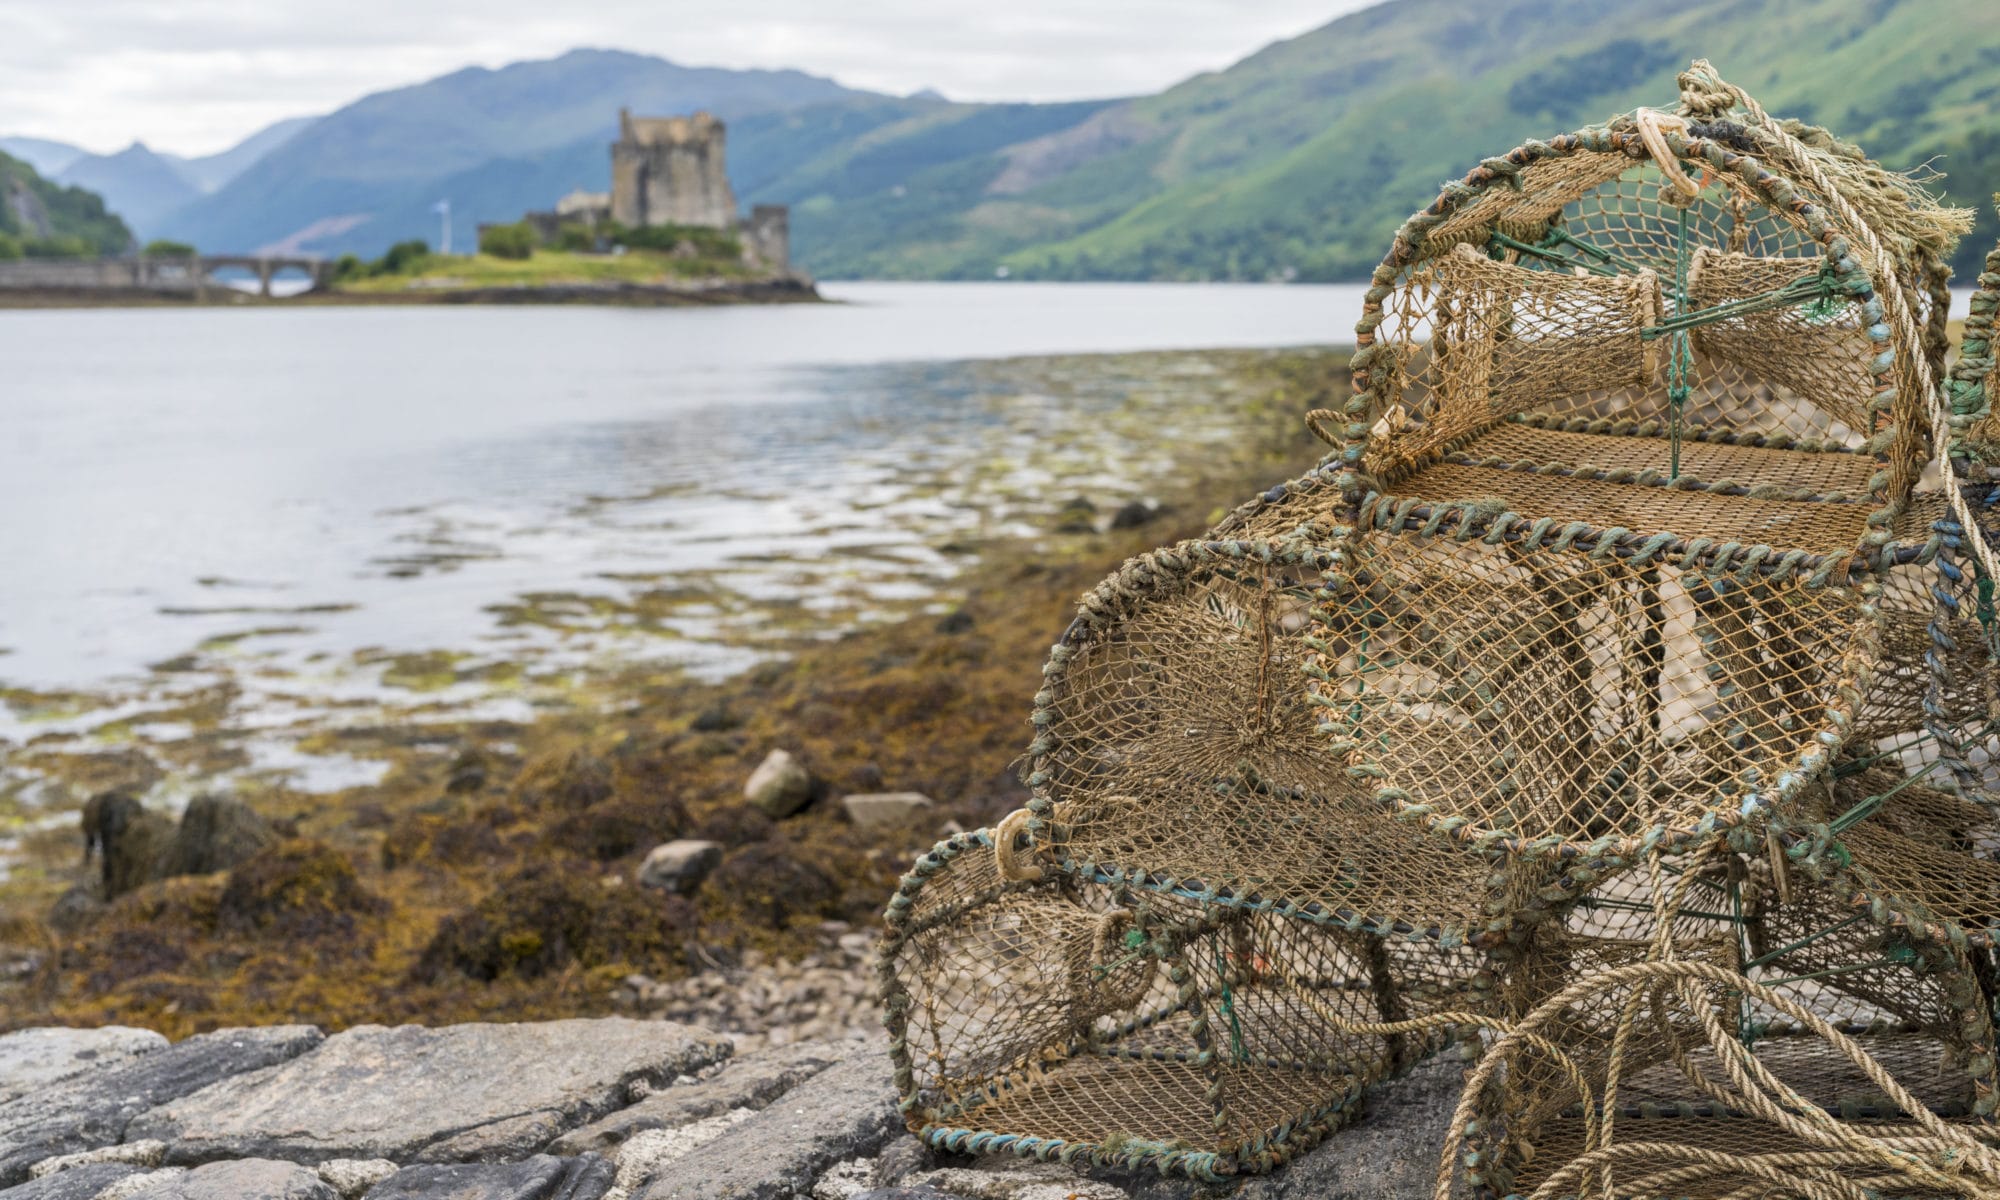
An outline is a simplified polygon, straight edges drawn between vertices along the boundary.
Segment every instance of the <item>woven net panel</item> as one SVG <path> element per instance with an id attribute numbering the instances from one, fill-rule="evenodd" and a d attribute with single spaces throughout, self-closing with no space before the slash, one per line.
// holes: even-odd
<path id="1" fill-rule="evenodd" d="M 1386 804 L 1475 844 L 1542 853 L 1558 848 L 1626 858 L 1647 846 L 1675 844 L 1739 820 L 1748 804 L 1810 757 L 1819 758 L 1854 705 L 1853 679 L 1872 651 L 1873 620 L 1856 588 L 1816 587 L 1794 575 L 1709 577 L 1699 572 L 1581 552 L 1373 531 L 1355 538 L 1316 615 L 1315 691 L 1329 714 L 1330 745 Z"/>
<path id="2" fill-rule="evenodd" d="M 1643 980 L 1578 1000 L 1542 1027 L 1584 1073 L 1587 1096 L 1549 1055 L 1530 1049 L 1516 1054 L 1483 1097 L 1480 1182 L 1493 1193 L 1533 1191 L 1583 1151 L 1588 1120 L 1612 1113 L 1615 1144 L 1662 1141 L 1732 1154 L 1767 1154 L 1789 1142 L 1783 1129 L 1750 1114 L 1730 1081 L 1741 1078 L 1718 1052 L 1719 1042 L 1747 1048 L 1758 1066 L 1813 1109 L 1844 1121 L 1886 1127 L 1911 1119 L 1853 1062 L 1782 1010 L 1713 982 L 1676 985 Z M 1677 959 L 1726 967 L 1777 991 L 1850 1036 L 1929 1112 L 1953 1121 L 1976 1122 L 1991 1110 L 1992 1034 L 1976 969 L 1967 955 L 1938 943 L 1913 942 L 1856 914 L 1823 885 L 1793 876 L 1781 890 L 1767 866 L 1729 857 L 1724 871 L 1706 870 L 1679 894 L 1672 928 Z M 1636 946 L 1657 932 L 1650 891 L 1625 877 L 1611 881 L 1611 905 L 1580 903 L 1555 939 L 1539 929 L 1506 989 L 1517 1004 L 1652 953 Z M 1646 1195 L 1639 1183 L 1650 1168 L 1635 1160 L 1620 1168 L 1616 1195 Z M 1630 1016 L 1614 1082 L 1610 1069 L 1618 1027 Z M 1728 1195 L 1696 1189 L 1673 1195 Z"/>
<path id="3" fill-rule="evenodd" d="M 1084 602 L 1079 620 L 1053 655 L 1037 705 L 1032 809 L 1043 823 L 1037 836 L 1075 870 L 1107 872 L 1153 887 L 1392 934 L 1461 943 L 1496 918 L 1495 867 L 1418 827 L 1389 817 L 1327 747 L 1301 671 L 1311 651 L 1300 638 L 1310 620 L 1322 554 L 1231 557 L 1233 544 L 1188 543 L 1131 563 Z"/>
<path id="4" fill-rule="evenodd" d="M 1946 583 L 1935 563 L 1891 568 L 1880 575 L 1881 651 L 1871 672 L 1863 706 L 1855 722 L 1854 737 L 1889 750 L 1920 737 L 1929 719 L 1972 730 L 1988 724 L 1990 703 L 2000 692 L 2000 679 L 1981 626 L 1976 603 L 1965 603 L 1941 624 L 1945 642 L 1939 643 L 1932 625 L 1938 616 L 1933 591 Z"/>
<path id="5" fill-rule="evenodd" d="M 1439 418 L 1481 411 L 1477 397 L 1462 394 L 1480 375 L 1452 353 L 1451 334 L 1478 313 L 1477 327 L 1516 328 L 1536 337 L 1585 334 L 1621 308 L 1600 303 L 1587 324 L 1543 303 L 1512 314 L 1484 288 L 1461 300 L 1461 263 L 1500 252 L 1492 272 L 1540 278 L 1540 288 L 1524 283 L 1515 294 L 1533 298 L 1543 289 L 1570 290 L 1582 305 L 1589 293 L 1647 286 L 1661 289 L 1666 317 L 1731 302 L 1818 276 L 1828 259 L 1797 214 L 1767 208 L 1752 186 L 1733 173 L 1720 173 L 1685 212 L 1661 199 L 1662 178 L 1653 164 L 1636 165 L 1623 153 L 1580 152 L 1534 163 L 1520 172 L 1521 192 L 1490 190 L 1432 230 L 1383 310 L 1378 336 L 1391 379 L 1374 390 L 1376 431 L 1365 466 L 1378 474 L 1412 463 L 1467 432 L 1462 423 Z M 1861 306 L 1838 295 L 1715 322 L 1696 341 L 1681 422 L 1719 432 L 1857 447 L 1874 426 L 1872 361 L 1880 350 L 1867 339 Z M 1593 373 L 1548 373 L 1483 405 L 1490 421 L 1514 410 L 1554 419 L 1615 418 L 1664 424 L 1671 415 L 1668 339 L 1651 336 L 1639 347 L 1623 346 L 1619 370 L 1604 363 Z M 1759 352 L 1759 335 L 1784 333 L 1792 344 Z M 1688 300 L 1678 304 L 1673 286 L 1683 269 L 1689 274 Z M 1616 274 L 1578 279 L 1575 264 Z M 1750 475 L 1750 486 L 1777 481 Z"/>
<path id="6" fill-rule="evenodd" d="M 910 1126 L 936 1145 L 955 1150 L 1014 1149 L 1055 1157 L 1152 1167 L 1205 1177 L 1269 1168 L 1337 1127 L 1367 1087 L 1438 1049 L 1442 1033 L 1390 1037 L 1339 1032 L 1396 1012 L 1378 939 L 1234 909 L 1207 910 L 1168 898 L 1079 884 L 1069 878 L 1003 881 L 981 833 L 925 880 L 914 903 L 892 922 L 884 960 L 886 1008 L 905 1019 L 895 1048 L 911 1072 L 904 1089 Z"/>
<path id="7" fill-rule="evenodd" d="M 1950 376 L 1954 412 L 1984 414 L 1967 434 L 1977 456 L 1990 463 L 2000 458 L 2000 412 L 1995 411 L 1994 401 L 2000 398 L 2000 353 L 1996 353 L 1996 316 L 2000 314 L 2000 245 L 1987 256 L 1977 289 L 1970 300 L 1958 359 Z"/>

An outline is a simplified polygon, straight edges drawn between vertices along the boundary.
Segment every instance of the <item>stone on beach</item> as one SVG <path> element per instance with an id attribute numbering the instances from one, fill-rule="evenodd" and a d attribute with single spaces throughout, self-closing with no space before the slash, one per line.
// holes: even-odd
<path id="1" fill-rule="evenodd" d="M 31 1028 L 0 1036 L 0 1103 L 63 1079 L 110 1067 L 168 1046 L 168 1040 L 157 1032 L 123 1026 L 109 1026 L 93 1029 L 50 1027 Z"/>
<path id="2" fill-rule="evenodd" d="M 934 802 L 925 794 L 914 792 L 887 792 L 867 794 L 853 794 L 843 797 L 841 804 L 850 821 L 857 826 L 866 829 L 881 829 L 901 825 L 917 814 L 934 808 Z"/>
<path id="3" fill-rule="evenodd" d="M 785 749 L 773 749 L 752 773 L 744 785 L 745 799 L 773 818 L 783 818 L 799 811 L 811 800 L 813 782 L 810 773 Z"/>
<path id="4" fill-rule="evenodd" d="M 642 886 L 684 894 L 694 891 L 722 860 L 723 847 L 717 842 L 697 839 L 678 839 L 657 846 L 650 851 L 638 870 L 637 879 Z"/>
<path id="5" fill-rule="evenodd" d="M 314 1163 L 333 1158 L 387 1158 L 402 1162 L 490 1162 L 522 1158 L 567 1130 L 623 1106 L 635 1081 L 656 1085 L 722 1060 L 732 1049 L 727 1039 L 670 1023 L 610 1018 L 514 1024 L 469 1024 L 437 1028 L 358 1026 L 328 1038 L 315 1054 L 281 1066 L 223 1082 L 148 1113 L 130 1132 L 168 1141 L 170 1162 L 200 1162 L 224 1156 L 264 1156 Z"/>

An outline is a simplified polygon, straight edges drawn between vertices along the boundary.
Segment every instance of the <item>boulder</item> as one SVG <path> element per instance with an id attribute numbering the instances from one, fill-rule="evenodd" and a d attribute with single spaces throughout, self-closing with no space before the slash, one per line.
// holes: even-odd
<path id="1" fill-rule="evenodd" d="M 168 1040 L 156 1032 L 124 1026 L 109 1026 L 93 1029 L 50 1027 L 31 1028 L 0 1036 L 0 1103 L 64 1079 L 123 1063 L 168 1046 Z"/>
<path id="2" fill-rule="evenodd" d="M 852 1052 L 850 1047 L 831 1042 L 806 1042 L 754 1052 L 731 1060 L 711 1078 L 666 1087 L 617 1112 L 563 1135 L 548 1146 L 549 1152 L 566 1155 L 595 1151 L 608 1152 L 643 1131 L 677 1128 L 736 1110 L 759 1110 Z"/>
<path id="3" fill-rule="evenodd" d="M 280 839 L 271 823 L 238 798 L 204 794 L 190 799 L 165 859 L 164 873 L 168 875 L 197 875 L 229 870 Z"/>
<path id="4" fill-rule="evenodd" d="M 165 863 L 177 828 L 170 817 L 144 807 L 136 797 L 125 791 L 111 791 L 94 796 L 86 804 L 81 815 L 86 865 L 94 853 L 101 856 L 101 882 L 104 899 L 114 899 L 163 876 Z"/>
<path id="5" fill-rule="evenodd" d="M 399 1169 L 395 1163 L 384 1159 L 334 1159 L 318 1164 L 316 1169 L 321 1180 L 328 1184 L 343 1200 L 358 1200 L 371 1188 L 396 1173 Z"/>
<path id="6" fill-rule="evenodd" d="M 657 846 L 649 852 L 638 871 L 637 880 L 642 886 L 684 894 L 694 891 L 722 860 L 723 848 L 718 842 L 695 839 L 678 839 Z"/>
<path id="7" fill-rule="evenodd" d="M 30 1168 L 30 1177 L 38 1179 L 60 1172 L 98 1163 L 118 1163 L 144 1169 L 156 1168 L 164 1162 L 165 1144 L 152 1140 L 142 1140 L 106 1146 L 95 1149 L 41 1160 Z"/>
<path id="8" fill-rule="evenodd" d="M 292 1163 L 262 1159 L 250 1159 L 212 1163 L 197 1167 L 169 1178 L 157 1186 L 148 1186 L 135 1194 L 145 1200 L 339 1200 L 337 1193 L 312 1171 Z"/>
<path id="9" fill-rule="evenodd" d="M 512 1024 L 469 1024 L 437 1028 L 358 1026 L 332 1036 L 313 1054 L 269 1071 L 228 1081 L 160 1107 L 132 1125 L 130 1137 L 156 1137 L 169 1143 L 169 1162 L 201 1162 L 224 1156 L 271 1157 L 313 1164 L 334 1158 L 386 1158 L 401 1163 L 491 1162 L 522 1158 L 567 1130 L 622 1106 L 635 1082 L 657 1085 L 724 1059 L 732 1048 L 726 1039 L 673 1023 L 607 1018 Z"/>
<path id="10" fill-rule="evenodd" d="M 611 1163 L 595 1154 L 568 1159 L 538 1154 L 516 1163 L 451 1165 L 420 1165 L 402 1168 L 366 1192 L 366 1200 L 599 1200 L 610 1188 L 616 1173 Z"/>
<path id="11" fill-rule="evenodd" d="M 808 1080 L 772 1106 L 735 1125 L 701 1152 L 665 1164 L 637 1195 L 642 1200 L 708 1200 L 723 1196 L 737 1200 L 778 1200 L 810 1194 L 814 1180 L 835 1163 L 872 1155 L 903 1129 L 886 1050 L 870 1048 Z"/>
<path id="12" fill-rule="evenodd" d="M 898 827 L 906 823 L 915 815 L 930 810 L 935 804 L 929 797 L 917 792 L 884 792 L 886 793 L 854 794 L 843 797 L 841 804 L 850 821 L 859 828 L 878 829 Z"/>
<path id="13" fill-rule="evenodd" d="M 1087 497 L 1077 496 L 1066 502 L 1056 513 L 1052 522 L 1053 531 L 1061 533 L 1095 533 L 1095 522 L 1096 506 Z"/>
<path id="14" fill-rule="evenodd" d="M 32 1164 L 48 1158 L 147 1137 L 132 1129 L 137 1116 L 227 1079 L 291 1060 L 319 1044 L 324 1036 L 310 1025 L 221 1030 L 152 1051 L 119 1065 L 71 1077 L 0 1104 L 0 1187 L 25 1179 Z"/>
<path id="15" fill-rule="evenodd" d="M 1116 530 L 1138 528 L 1150 523 L 1158 517 L 1160 509 L 1141 500 L 1133 500 L 1120 507 L 1111 518 L 1109 528 Z"/>
<path id="16" fill-rule="evenodd" d="M 747 801 L 774 819 L 790 816 L 804 807 L 811 800 L 813 782 L 810 773 L 789 752 L 782 749 L 773 749 L 752 773 L 745 784 L 744 794 Z"/>
<path id="17" fill-rule="evenodd" d="M 749 1110 L 733 1110 L 727 1113 L 702 1119 L 671 1129 L 652 1129 L 636 1133 L 616 1150 L 617 1172 L 614 1185 L 622 1196 L 628 1197 L 634 1194 L 652 1177 L 667 1165 L 683 1158 L 706 1146 L 752 1115 Z"/>
<path id="18" fill-rule="evenodd" d="M 99 1162 L 79 1166 L 40 1177 L 15 1187 L 0 1190 L 0 1196 L 8 1200 L 94 1200 L 115 1184 L 146 1173 L 143 1167 L 123 1163 Z"/>

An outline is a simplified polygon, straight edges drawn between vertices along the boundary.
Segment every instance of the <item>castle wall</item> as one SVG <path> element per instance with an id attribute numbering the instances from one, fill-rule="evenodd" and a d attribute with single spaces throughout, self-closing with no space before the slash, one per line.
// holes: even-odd
<path id="1" fill-rule="evenodd" d="M 741 226 L 740 234 L 746 250 L 759 265 L 775 272 L 789 269 L 789 230 L 788 207 L 780 205 L 755 205 L 751 215 Z"/>
<path id="2" fill-rule="evenodd" d="M 193 290 L 202 282 L 199 272 L 191 270 L 187 259 L 151 260 L 143 258 L 104 258 L 74 260 L 52 259 L 0 260 L 0 290 L 43 289 L 143 289 Z"/>
<path id="3" fill-rule="evenodd" d="M 692 118 L 635 118 L 621 112 L 621 138 L 612 147 L 612 217 L 621 224 L 632 226 L 671 224 L 729 229 L 737 224 L 737 204 L 726 173 L 724 124 L 702 113 Z"/>

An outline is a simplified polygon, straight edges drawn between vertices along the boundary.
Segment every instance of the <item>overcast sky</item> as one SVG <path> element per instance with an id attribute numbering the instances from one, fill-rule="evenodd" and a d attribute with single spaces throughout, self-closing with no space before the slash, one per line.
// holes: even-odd
<path id="1" fill-rule="evenodd" d="M 904 94 L 930 86 L 955 99 L 1068 99 L 1152 92 L 1198 71 L 1220 68 L 1272 41 L 1304 32 L 1370 0 L 810 0 L 147 0 L 0 0 L 0 134 L 40 135 L 108 152 L 139 138 L 156 149 L 188 154 L 214 153 L 278 118 L 331 110 L 366 93 L 419 81 L 468 65 L 496 66 L 588 46 L 644 51 L 691 65 L 800 68 L 853 86 Z"/>

